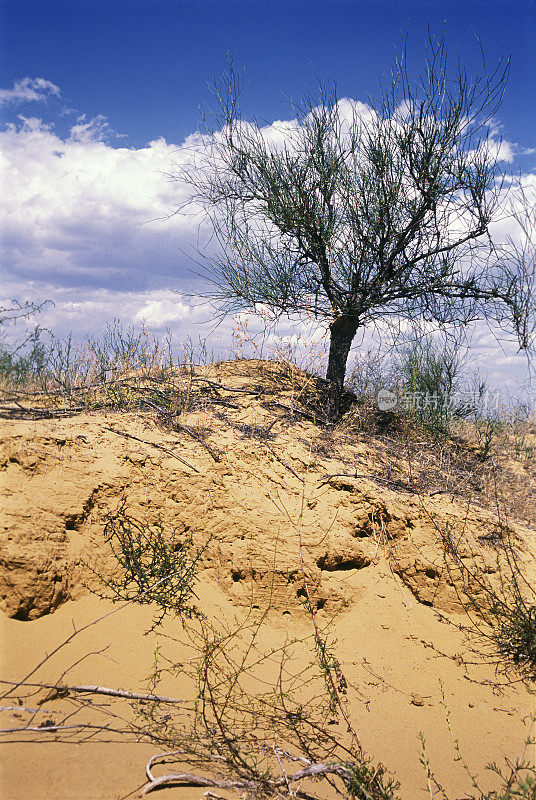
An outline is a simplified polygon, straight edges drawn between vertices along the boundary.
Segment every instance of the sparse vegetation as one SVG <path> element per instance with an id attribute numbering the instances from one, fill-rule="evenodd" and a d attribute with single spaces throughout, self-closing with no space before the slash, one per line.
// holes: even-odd
<path id="1" fill-rule="evenodd" d="M 168 532 L 159 518 L 148 523 L 137 520 L 129 510 L 124 498 L 115 512 L 109 515 L 103 530 L 104 540 L 110 545 L 113 556 L 119 567 L 119 577 L 104 577 L 96 573 L 108 591 L 104 594 L 95 591 L 101 596 L 117 601 L 127 602 L 136 599 L 142 603 L 155 603 L 160 610 L 154 621 L 154 626 L 158 625 L 167 613 L 173 612 L 178 615 L 190 615 L 195 612 L 195 607 L 191 604 L 200 561 L 207 544 L 195 547 L 191 538 L 186 535 L 179 535 L 177 531 Z"/>
<path id="2" fill-rule="evenodd" d="M 336 688 L 332 693 L 325 692 L 326 674 L 313 637 L 287 637 L 282 644 L 268 647 L 262 643 L 265 621 L 270 608 L 265 608 L 234 629 L 202 620 L 184 630 L 196 653 L 191 669 L 197 685 L 196 702 L 182 719 L 174 718 L 163 731 L 157 712 L 147 720 L 152 730 L 172 748 L 174 762 L 196 766 L 196 775 L 182 771 L 159 778 L 150 778 L 144 793 L 169 784 L 200 785 L 241 789 L 248 798 L 292 794 L 294 781 L 327 781 L 337 795 L 369 800 L 396 800 L 398 783 L 387 776 L 385 768 L 364 757 L 361 746 L 352 731 L 343 736 L 334 728 L 344 699 Z M 184 668 L 182 664 L 166 666 L 168 676 Z"/>
<path id="3" fill-rule="evenodd" d="M 14 339 L 8 339 L 8 328 L 39 313 L 46 306 L 47 302 L 38 304 L 26 302 L 22 303 L 14 299 L 11 303 L 0 307 L 0 382 L 6 386 L 19 386 L 26 385 L 34 376 L 42 374 L 45 368 L 47 353 L 42 337 L 44 330 L 37 325 L 31 330 Z"/>
<path id="4" fill-rule="evenodd" d="M 423 425 L 432 435 L 442 437 L 449 435 L 452 420 L 457 411 L 467 413 L 466 409 L 457 409 L 455 405 L 455 393 L 459 388 L 462 366 L 461 344 L 458 340 L 438 342 L 430 335 L 416 335 L 404 346 L 398 362 L 396 371 L 399 376 L 401 390 L 404 397 L 408 399 L 408 404 L 405 410 L 408 415 Z"/>
<path id="5" fill-rule="evenodd" d="M 533 584 L 526 578 L 527 566 L 522 564 L 522 551 L 527 548 L 504 522 L 498 525 L 494 540 L 490 537 L 482 541 L 492 550 L 483 556 L 474 551 L 472 560 L 468 560 L 468 545 L 463 533 L 458 533 L 456 540 L 448 530 L 443 533 L 448 571 L 454 568 L 457 572 L 455 585 L 460 588 L 460 595 L 469 620 L 461 625 L 476 643 L 480 643 L 491 656 L 497 658 L 497 671 L 522 677 L 531 682 L 536 681 L 536 594 Z"/>
<path id="6" fill-rule="evenodd" d="M 149 335 L 145 327 L 125 327 L 118 319 L 107 326 L 101 337 L 89 337 L 81 342 L 75 342 L 71 333 L 64 340 L 38 329 L 33 336 L 31 351 L 27 348 L 24 356 L 17 356 L 16 352 L 6 351 L 0 363 L 0 390 L 8 404 L 15 402 L 11 415 L 30 413 L 35 406 L 51 415 L 56 411 L 63 413 L 109 409 L 123 410 L 148 409 L 162 413 L 174 413 L 189 406 L 195 393 L 186 379 L 177 386 L 176 375 L 187 377 L 192 366 L 195 349 L 189 341 L 180 354 L 174 352 L 171 336 L 167 335 L 163 341 L 154 336 Z M 9 406 L 3 406 L 3 413 L 9 415 Z"/>

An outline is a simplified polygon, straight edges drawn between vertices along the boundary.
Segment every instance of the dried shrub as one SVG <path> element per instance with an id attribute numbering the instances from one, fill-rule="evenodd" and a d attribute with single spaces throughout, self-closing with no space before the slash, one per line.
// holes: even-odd
<path id="1" fill-rule="evenodd" d="M 158 625 L 169 611 L 181 615 L 191 615 L 196 609 L 190 602 L 195 595 L 194 588 L 200 561 L 208 543 L 196 548 L 191 538 L 178 535 L 176 530 L 168 533 L 159 518 L 149 524 L 136 520 L 128 510 L 124 498 L 117 510 L 109 515 L 104 527 L 104 539 L 110 545 L 113 556 L 119 567 L 119 576 L 106 578 L 93 569 L 107 589 L 105 593 L 95 592 L 101 596 L 117 601 L 137 600 L 142 603 L 154 603 L 161 609 L 155 617 L 154 626 Z"/>

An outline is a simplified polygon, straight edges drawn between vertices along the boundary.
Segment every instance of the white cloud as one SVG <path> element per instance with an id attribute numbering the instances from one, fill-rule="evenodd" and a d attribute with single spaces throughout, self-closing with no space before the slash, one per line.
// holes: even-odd
<path id="1" fill-rule="evenodd" d="M 93 334 L 99 335 L 113 319 L 120 319 L 127 325 L 139 326 L 145 323 L 148 327 L 157 331 L 168 327 L 173 330 L 179 339 L 184 339 L 197 327 L 212 323 L 212 311 L 208 303 L 197 297 L 188 297 L 180 293 L 171 291 L 118 291 L 111 289 L 73 288 L 59 287 L 52 284 L 40 282 L 30 282 L 24 287 L 11 283 L 4 285 L 0 305 L 8 305 L 8 297 L 16 297 L 21 303 L 49 300 L 40 312 L 22 320 L 21 327 L 32 329 L 37 325 L 50 330 L 60 337 L 67 336 L 71 331 L 77 340 Z"/>
<path id="2" fill-rule="evenodd" d="M 92 119 L 79 118 L 65 139 L 58 136 L 52 127 L 33 117 L 19 116 L 18 121 L 7 125 L 0 135 L 0 180 L 3 190 L 0 200 L 0 238 L 2 242 L 2 260 L 13 277 L 41 280 L 54 278 L 59 284 L 81 282 L 97 286 L 113 286 L 122 289 L 160 285 L 165 275 L 168 285 L 185 259 L 180 251 L 197 241 L 200 220 L 192 215 L 168 216 L 178 204 L 188 200 L 191 191 L 186 184 L 168 179 L 168 174 L 179 169 L 190 157 L 190 139 L 180 147 L 160 139 L 138 149 L 111 146 L 104 141 L 108 128 L 103 116 Z"/>
<path id="3" fill-rule="evenodd" d="M 32 78 L 26 77 L 15 82 L 12 89 L 0 89 L 0 105 L 5 104 L 40 101 L 45 101 L 51 96 L 60 97 L 60 88 L 50 81 L 40 78 Z"/>
<path id="4" fill-rule="evenodd" d="M 78 117 L 77 124 L 71 127 L 70 132 L 69 141 L 83 143 L 87 143 L 106 140 L 110 132 L 110 127 L 105 117 L 100 114 L 86 122 L 86 116 L 85 114 Z"/>
<path id="5" fill-rule="evenodd" d="M 479 152 L 484 153 L 484 152 L 488 153 L 491 158 L 495 158 L 499 162 L 510 164 L 514 161 L 518 148 L 516 144 L 507 140 L 499 138 L 495 138 L 490 135 L 490 138 L 482 143 L 479 148 Z"/>
<path id="6" fill-rule="evenodd" d="M 152 299 L 147 301 L 143 305 L 134 315 L 134 321 L 142 323 L 144 322 L 151 327 L 163 327 L 172 323 L 176 323 L 188 319 L 191 315 L 193 308 L 177 297 L 173 299 Z M 158 297 L 161 298 L 160 292 Z"/>
<path id="7" fill-rule="evenodd" d="M 209 246 L 210 232 L 197 206 L 191 204 L 185 213 L 169 217 L 175 208 L 188 203 L 193 190 L 186 183 L 169 179 L 169 173 L 179 174 L 182 167 L 206 150 L 207 138 L 196 133 L 179 145 L 158 139 L 141 148 L 116 147 L 106 142 L 111 130 L 102 114 L 88 120 L 84 115 L 78 117 L 66 136 L 60 137 L 52 126 L 35 117 L 21 115 L 0 133 L 0 180 L 4 190 L 0 198 L 0 221 L 1 257 L 9 276 L 24 280 L 54 280 L 60 285 L 88 285 L 121 289 L 184 288 L 190 261 L 183 253 Z M 260 133 L 276 147 L 297 128 L 297 120 L 275 122 L 262 128 Z M 372 113 L 368 106 L 344 97 L 338 102 L 341 121 L 348 121 L 356 115 L 363 119 Z M 30 91 L 60 90 L 48 81 L 37 79 L 18 89 Z"/>

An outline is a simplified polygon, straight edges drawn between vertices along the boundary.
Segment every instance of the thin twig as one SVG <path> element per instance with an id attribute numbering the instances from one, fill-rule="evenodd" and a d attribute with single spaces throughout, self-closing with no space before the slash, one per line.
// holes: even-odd
<path id="1" fill-rule="evenodd" d="M 32 415 L 41 418 L 49 419 L 49 418 L 70 416 L 85 410 L 86 406 L 79 406 L 66 409 L 48 409 L 36 407 L 32 407 L 28 408 L 13 400 L 19 408 L 14 408 L 7 406 L 0 406 L 0 416 L 14 418 L 28 415 Z"/>
<path id="2" fill-rule="evenodd" d="M 175 458 L 198 474 L 201 474 L 199 470 L 172 450 L 162 445 L 140 438 L 128 433 L 104 425 L 103 428 L 116 434 L 154 447 L 165 452 Z"/>
<path id="3" fill-rule="evenodd" d="M 273 750 L 276 757 L 280 767 L 282 774 L 285 779 L 288 794 L 291 796 L 292 792 L 289 782 L 287 774 L 284 768 L 279 755 L 278 750 L 274 743 Z"/>
<path id="4" fill-rule="evenodd" d="M 265 440 L 261 440 L 266 447 L 279 462 L 297 478 L 300 482 L 304 483 L 304 479 L 298 475 L 296 471 L 281 457 L 277 453 Z"/>
<path id="5" fill-rule="evenodd" d="M 203 382 L 208 384 L 216 388 L 226 391 L 237 393 L 243 393 L 256 396 L 262 395 L 264 391 L 255 390 L 233 387 L 226 386 L 218 382 L 216 382 L 200 376 L 201 377 L 194 376 L 192 378 L 192 382 Z"/>
<path id="6" fill-rule="evenodd" d="M 265 407 L 275 407 L 280 408 L 286 411 L 292 415 L 296 414 L 316 423 L 316 422 L 321 421 L 325 421 L 324 416 L 305 411 L 298 408 L 292 408 L 288 406 L 277 401 L 267 401 L 262 405 Z"/>
<path id="7" fill-rule="evenodd" d="M 321 481 L 327 481 L 332 478 L 341 477 L 370 480 L 397 488 L 410 493 L 418 493 L 418 489 L 406 484 L 399 480 L 393 480 L 374 475 L 353 473 L 335 473 L 331 474 L 326 474 L 321 476 L 318 480 Z"/>
<path id="8" fill-rule="evenodd" d="M 9 728 L 0 728 L 0 734 L 28 732 L 47 733 L 55 732 L 63 730 L 87 730 L 106 731 L 116 733 L 125 733 L 131 731 L 125 730 L 120 730 L 111 728 L 107 725 L 97 725 L 86 723 L 81 723 L 72 725 L 52 724 L 53 725 L 44 724 L 37 726 L 29 726 Z"/>
<path id="9" fill-rule="evenodd" d="M 186 433 L 187 434 L 198 442 L 211 456 L 215 462 L 219 462 L 221 458 L 221 455 L 206 443 L 199 434 L 188 426 L 177 422 L 173 426 L 175 430 Z"/>
<path id="10" fill-rule="evenodd" d="M 34 674 L 51 658 L 58 652 L 67 645 L 80 633 L 96 625 L 105 619 L 117 613 L 141 598 L 165 581 L 169 580 L 175 573 L 173 573 L 158 580 L 147 589 L 128 600 L 119 606 L 107 612 L 98 618 L 73 631 L 67 638 L 49 653 L 22 679 L 11 685 L 18 686 L 25 685 L 30 677 Z M 14 691 L 10 689 L 0 696 L 0 700 L 4 699 Z"/>

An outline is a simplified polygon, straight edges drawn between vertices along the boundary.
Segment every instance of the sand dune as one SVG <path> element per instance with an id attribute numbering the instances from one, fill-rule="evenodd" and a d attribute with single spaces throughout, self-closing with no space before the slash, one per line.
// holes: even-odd
<path id="1" fill-rule="evenodd" d="M 104 588 L 93 570 L 110 579 L 120 573 L 102 534 L 105 521 L 124 502 L 134 518 L 150 523 L 156 520 L 180 542 L 189 539 L 205 549 L 198 571 L 195 603 L 214 626 L 237 626 L 263 618 L 256 646 L 277 649 L 294 637 L 310 638 L 313 626 L 303 604 L 309 592 L 317 625 L 328 635 L 344 678 L 344 706 L 366 752 L 399 779 L 404 800 L 426 798 L 426 771 L 419 762 L 423 732 L 430 765 L 450 798 L 474 791 L 453 747 L 455 738 L 471 771 L 480 774 L 484 788 L 494 784 L 484 765 L 520 755 L 536 703 L 523 683 L 497 672 L 492 653 L 472 652 L 478 645 L 456 626 L 465 624 L 462 583 L 445 565 L 443 531 L 463 536 L 464 564 L 485 568 L 490 581 L 498 580 L 497 509 L 455 491 L 409 490 L 406 478 L 393 478 L 395 465 L 386 438 L 359 436 L 347 430 L 327 431 L 303 413 L 289 413 L 307 387 L 276 365 L 252 361 L 225 363 L 204 369 L 195 388 L 207 401 L 180 415 L 181 430 L 158 424 L 153 413 L 97 412 L 52 419 L 3 421 L 1 578 L 2 680 L 19 681 L 45 660 L 27 682 L 56 685 L 96 685 L 146 693 L 158 646 L 161 667 L 174 666 L 151 691 L 191 701 L 196 691 L 187 667 L 195 657 L 192 639 L 178 619 L 169 614 L 160 627 L 146 635 L 157 609 L 135 603 L 122 608 L 91 593 Z M 0 796 L 6 800 L 101 800 L 140 795 L 147 758 L 166 749 L 162 743 L 140 739 L 139 704 L 105 696 L 79 707 L 73 694 L 55 695 L 37 686 L 19 702 L 38 713 L 15 709 L 24 693 L 20 688 L 2 700 L 3 730 L 30 724 L 42 730 L 5 734 Z M 507 522 L 528 578 L 532 580 L 533 531 L 528 520 Z M 163 798 L 203 798 L 206 788 L 163 788 Z M 45 730 L 78 709 L 71 723 L 97 726 L 91 729 Z M 277 682 L 277 658 L 264 662 L 258 680 Z M 115 613 L 82 631 L 48 659 L 44 658 L 74 632 L 111 611 Z M 109 723 L 111 712 L 123 735 L 96 727 Z M 297 673 L 307 656 L 293 649 Z M 344 738 L 344 720 L 337 719 L 332 726 Z M 221 797 L 240 797 L 240 793 L 217 789 Z M 330 797 L 318 783 L 306 789 Z"/>

